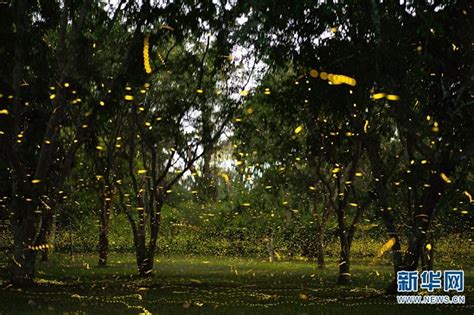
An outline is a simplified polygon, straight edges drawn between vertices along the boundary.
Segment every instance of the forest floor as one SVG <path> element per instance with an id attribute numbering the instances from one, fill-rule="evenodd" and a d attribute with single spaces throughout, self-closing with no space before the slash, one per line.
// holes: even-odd
<path id="1" fill-rule="evenodd" d="M 313 262 L 297 261 L 281 261 L 271 263 L 263 260 L 242 258 L 200 257 L 177 256 L 156 258 L 154 276 L 145 279 L 137 277 L 134 256 L 130 254 L 111 254 L 109 260 L 109 266 L 105 268 L 96 267 L 96 254 L 77 255 L 72 259 L 67 255 L 55 253 L 49 263 L 39 263 L 36 286 L 28 289 L 17 289 L 9 286 L 5 277 L 4 268 L 0 279 L 0 314 L 134 314 L 150 312 L 154 314 L 348 314 L 429 314 L 474 314 L 474 274 L 472 266 L 438 263 L 437 269 L 463 268 L 465 272 L 465 287 L 466 305 L 451 306 L 447 305 L 422 305 L 416 306 L 398 305 L 395 296 L 384 296 L 384 290 L 393 275 L 392 267 L 386 261 L 360 260 L 351 266 L 353 277 L 353 285 L 349 287 L 335 286 L 338 267 L 336 260 L 329 260 L 326 269 L 318 269 Z"/>

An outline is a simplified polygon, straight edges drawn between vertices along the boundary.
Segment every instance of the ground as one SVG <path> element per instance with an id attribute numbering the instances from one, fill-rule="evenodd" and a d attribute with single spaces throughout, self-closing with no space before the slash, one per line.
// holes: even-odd
<path id="1" fill-rule="evenodd" d="M 239 258 L 173 256 L 169 257 L 157 257 L 154 276 L 146 279 L 137 278 L 133 254 L 111 254 L 109 268 L 96 267 L 96 254 L 77 255 L 72 258 L 63 254 L 54 254 L 50 262 L 39 265 L 37 286 L 29 289 L 16 289 L 8 285 L 5 272 L 0 279 L 0 314 L 44 313 L 53 314 L 133 314 L 150 312 L 154 314 L 345 314 L 399 314 L 403 313 L 432 314 L 474 314 L 474 273 L 464 266 L 466 273 L 466 306 L 415 306 L 397 305 L 395 297 L 384 295 L 384 289 L 392 276 L 392 267 L 385 261 L 365 259 L 352 266 L 354 282 L 351 287 L 340 287 L 335 285 L 338 265 L 336 261 L 330 260 L 326 269 L 318 269 L 312 261 L 282 261 L 270 263 L 264 260 Z M 453 262 L 435 269 L 452 269 Z"/>

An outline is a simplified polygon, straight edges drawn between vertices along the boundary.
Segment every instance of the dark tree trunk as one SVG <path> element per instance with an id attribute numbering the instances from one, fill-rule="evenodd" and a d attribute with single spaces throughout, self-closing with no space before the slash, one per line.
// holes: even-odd
<path id="1" fill-rule="evenodd" d="M 341 249 L 340 253 L 339 274 L 337 283 L 341 285 L 350 285 L 352 282 L 350 271 L 350 247 L 346 236 L 341 234 L 346 234 L 341 232 L 340 237 Z"/>
<path id="2" fill-rule="evenodd" d="M 156 248 L 157 240 L 159 232 L 161 220 L 161 213 L 162 203 L 158 202 L 156 206 L 156 212 L 152 213 L 150 220 L 150 232 L 148 246 L 145 245 L 145 232 L 143 229 L 143 245 L 140 249 L 140 254 L 137 250 L 137 260 L 139 275 L 143 277 L 151 276 L 153 273 L 153 268 Z"/>
<path id="3" fill-rule="evenodd" d="M 139 264 L 139 276 L 143 277 L 147 277 L 152 276 L 153 272 L 153 263 L 154 257 L 146 257 L 142 259 L 142 260 Z"/>
<path id="4" fill-rule="evenodd" d="M 338 222 L 338 231 L 340 242 L 340 253 L 339 270 L 339 274 L 337 283 L 341 285 L 350 285 L 352 281 L 351 282 L 350 265 L 350 245 L 344 219 L 344 209 L 337 209 L 336 213 Z"/>
<path id="5" fill-rule="evenodd" d="M 104 267 L 107 266 L 108 255 L 109 251 L 109 238 L 108 240 L 109 228 L 110 217 L 111 207 L 111 199 L 109 194 L 103 193 L 101 197 L 101 207 L 100 220 L 99 243 L 99 255 L 98 266 Z"/>
<path id="6" fill-rule="evenodd" d="M 370 165 L 373 173 L 379 180 L 375 182 L 375 200 L 377 201 L 377 205 L 381 208 L 379 214 L 385 226 L 389 238 L 395 238 L 395 243 L 392 248 L 393 265 L 395 274 L 399 271 L 402 265 L 402 257 L 400 240 L 398 231 L 394 222 L 393 216 L 389 210 L 388 204 L 387 189 L 386 183 L 390 180 L 389 170 L 382 160 L 380 153 L 380 140 L 374 136 L 367 136 L 364 143 L 369 160 Z"/>
<path id="7" fill-rule="evenodd" d="M 431 238 L 424 244 L 423 245 L 421 250 L 422 252 L 421 258 L 422 266 L 422 270 L 433 270 L 433 264 L 434 246 L 433 241 Z"/>
<path id="8" fill-rule="evenodd" d="M 10 165 L 14 171 L 12 183 L 12 194 L 13 198 L 11 206 L 14 243 L 11 278 L 12 282 L 17 285 L 28 285 L 33 283 L 37 252 L 31 248 L 37 245 L 44 237 L 46 230 L 46 225 L 38 232 L 39 228 L 36 223 L 40 221 L 35 212 L 41 204 L 39 196 L 44 194 L 48 172 L 54 159 L 53 152 L 57 145 L 56 141 L 61 120 L 64 114 L 64 92 L 60 89 L 54 103 L 54 109 L 49 117 L 44 136 L 50 143 L 41 145 L 34 169 L 33 179 L 40 180 L 39 184 L 33 187 L 30 183 L 31 178 L 25 174 L 29 172 L 18 157 L 21 153 L 19 148 L 11 143 L 11 138 L 7 141 L 9 146 L 7 154 Z M 26 12 L 26 4 L 25 0 L 20 0 L 13 3 L 15 14 L 16 38 L 14 52 L 14 59 L 15 63 L 13 73 L 14 101 L 14 118 L 13 125 L 8 126 L 10 135 L 16 135 L 22 127 L 24 112 L 24 102 L 21 91 L 20 82 L 24 80 L 23 73 L 25 54 L 25 36 L 26 32 L 25 21 L 28 16 Z M 67 56 L 65 52 L 65 37 L 70 4 L 67 0 L 62 12 L 58 36 L 58 49 L 60 61 Z M 63 82 L 63 74 L 59 82 Z"/>
<path id="9" fill-rule="evenodd" d="M 108 254 L 109 248 L 109 243 L 108 239 L 107 230 L 106 232 L 107 227 L 101 226 L 101 230 L 99 234 L 99 255 L 98 266 L 102 267 L 106 267 L 107 265 Z"/>
<path id="10" fill-rule="evenodd" d="M 317 239 L 317 258 L 318 268 L 323 269 L 325 266 L 324 247 L 324 230 L 322 229 L 320 229 Z"/>
<path id="11" fill-rule="evenodd" d="M 51 228 L 53 223 L 53 213 L 49 211 L 45 210 L 44 209 L 44 213 L 42 221 L 40 234 L 38 238 L 38 243 L 47 245 L 47 247 L 51 246 L 50 245 L 48 240 L 50 239 Z M 47 262 L 49 257 L 49 253 L 48 249 L 49 248 L 44 248 L 41 253 L 41 261 L 43 262 Z"/>
<path id="12" fill-rule="evenodd" d="M 36 200 L 33 195 L 32 190 L 26 188 L 26 175 L 20 161 L 14 153 L 16 149 L 10 139 L 8 140 L 10 148 L 7 149 L 7 155 L 11 166 L 14 171 L 12 178 L 11 222 L 13 233 L 13 248 L 11 266 L 11 280 L 14 285 L 22 286 L 33 284 L 33 280 L 35 272 L 35 263 L 36 253 L 30 248 L 34 243 L 36 235 L 36 218 L 34 212 L 34 204 Z M 7 127 L 11 136 L 18 134 L 20 130 L 24 106 L 20 84 L 23 79 L 23 72 L 25 56 L 26 15 L 26 2 L 23 0 L 18 0 L 13 3 L 13 8 L 15 17 L 16 37 L 14 45 L 14 66 L 12 76 L 13 80 L 14 98 L 14 120 L 10 121 Z M 33 200 L 28 202 L 26 198 Z"/>
<path id="13" fill-rule="evenodd" d="M 217 199 L 216 175 L 213 171 L 211 166 L 211 162 L 214 150 L 214 144 L 212 143 L 213 123 L 212 125 L 211 110 L 206 105 L 203 109 L 202 120 L 203 125 L 202 128 L 202 135 L 204 148 L 203 161 L 202 176 L 199 189 L 201 198 L 201 201 L 207 202 L 208 201 L 216 201 Z"/>
<path id="14" fill-rule="evenodd" d="M 441 196 L 446 187 L 446 183 L 444 183 L 440 176 L 440 171 L 431 172 L 429 179 L 429 189 L 424 190 L 422 197 L 418 202 L 413 215 L 413 226 L 409 240 L 407 250 L 404 257 L 403 264 L 399 270 L 417 271 L 419 261 L 422 257 L 426 248 L 426 237 L 434 212 L 435 208 L 438 203 Z M 396 293 L 396 273 L 394 277 L 386 292 L 392 293 Z M 426 268 L 432 268 L 432 262 L 426 262 Z M 430 257 L 432 261 L 432 249 L 426 254 L 431 254 Z M 449 172 L 445 170 L 444 174 L 449 174 Z"/>
<path id="15" fill-rule="evenodd" d="M 24 195 L 14 188 L 18 185 L 14 185 L 12 196 L 22 196 L 20 197 L 14 197 L 11 205 L 12 213 L 12 220 L 14 244 L 13 249 L 11 267 L 11 282 L 17 286 L 25 286 L 32 285 L 35 274 L 36 251 L 32 250 L 31 248 L 34 244 L 34 240 L 36 236 L 36 221 L 31 203 L 25 202 Z"/>
<path id="16" fill-rule="evenodd" d="M 128 220 L 131 226 L 134 243 L 136 258 L 136 260 L 139 276 L 144 277 L 152 276 L 157 240 L 161 221 L 161 212 L 162 202 L 157 203 L 156 211 L 150 220 L 150 229 L 149 242 L 147 247 L 146 240 L 146 230 L 144 210 L 139 210 L 137 220 L 135 220 L 125 205 L 122 192 L 119 190 L 120 201 L 125 212 Z"/>
<path id="17" fill-rule="evenodd" d="M 428 232 L 429 227 L 435 208 L 446 185 L 442 180 L 438 172 L 430 173 L 430 181 L 429 179 L 430 189 L 425 190 L 421 200 L 415 209 L 414 216 L 414 222 L 407 252 L 404 258 L 404 270 L 416 270 L 418 266 L 418 262 L 426 243 L 426 235 Z"/>

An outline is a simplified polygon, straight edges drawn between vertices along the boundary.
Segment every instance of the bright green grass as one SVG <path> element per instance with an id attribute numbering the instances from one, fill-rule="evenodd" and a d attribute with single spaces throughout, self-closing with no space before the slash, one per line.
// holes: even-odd
<path id="1" fill-rule="evenodd" d="M 461 306 L 398 306 L 394 297 L 384 295 L 384 289 L 392 277 L 391 266 L 381 261 L 360 260 L 352 268 L 354 284 L 350 287 L 339 287 L 334 284 L 337 276 L 337 262 L 329 260 L 327 269 L 321 270 L 316 268 L 313 262 L 294 261 L 268 262 L 255 259 L 175 256 L 157 258 L 154 277 L 143 279 L 137 277 L 133 254 L 111 254 L 109 268 L 97 268 L 95 255 L 75 256 L 73 260 L 63 254 L 54 254 L 50 263 L 38 265 L 38 286 L 25 290 L 7 288 L 4 283 L 0 291 L 0 314 L 40 313 L 57 314 L 137 314 L 147 310 L 155 314 L 342 314 L 399 314 L 403 313 L 430 314 L 474 314 L 474 273 L 470 266 L 445 264 L 438 269 L 463 268 L 466 272 L 466 301 L 469 305 Z"/>

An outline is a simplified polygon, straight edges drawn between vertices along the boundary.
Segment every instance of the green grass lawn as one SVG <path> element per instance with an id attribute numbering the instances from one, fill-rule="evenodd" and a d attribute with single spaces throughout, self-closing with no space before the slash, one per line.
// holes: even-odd
<path id="1" fill-rule="evenodd" d="M 466 306 L 407 306 L 397 305 L 394 296 L 384 296 L 384 289 L 392 277 L 392 267 L 384 261 L 360 260 L 352 266 L 354 284 L 350 287 L 340 287 L 335 285 L 338 264 L 334 261 L 328 260 L 328 266 L 325 270 L 316 269 L 314 262 L 294 261 L 283 261 L 271 263 L 257 259 L 177 256 L 167 257 L 157 257 L 154 276 L 146 279 L 137 278 L 133 254 L 114 254 L 110 256 L 110 265 L 106 268 L 97 268 L 95 255 L 76 255 L 74 259 L 62 254 L 54 254 L 50 262 L 40 264 L 37 277 L 38 286 L 28 289 L 17 289 L 6 286 L 6 277 L 1 278 L 0 314 L 42 313 L 55 314 L 134 314 L 150 312 L 154 314 L 368 314 L 400 314 L 404 313 L 431 314 L 474 314 L 474 274 L 470 266 L 457 265 L 452 262 L 434 269 L 463 268 L 466 273 Z"/>

